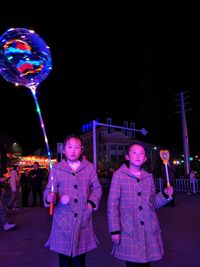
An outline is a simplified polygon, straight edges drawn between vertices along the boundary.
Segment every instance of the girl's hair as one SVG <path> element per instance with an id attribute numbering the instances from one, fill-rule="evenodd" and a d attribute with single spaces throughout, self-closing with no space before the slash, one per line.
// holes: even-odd
<path id="1" fill-rule="evenodd" d="M 68 135 L 65 139 L 63 143 L 63 147 L 64 149 L 66 145 L 69 140 L 69 139 L 74 138 L 80 140 L 82 146 L 82 141 L 80 137 L 78 135 L 74 134 L 69 134 L 71 135 Z"/>
<path id="2" fill-rule="evenodd" d="M 144 148 L 145 152 L 145 155 L 147 155 L 147 149 L 145 145 L 141 142 L 137 141 L 135 141 L 131 143 L 128 147 L 126 153 L 126 155 L 128 155 L 130 150 L 133 145 L 139 145 Z"/>

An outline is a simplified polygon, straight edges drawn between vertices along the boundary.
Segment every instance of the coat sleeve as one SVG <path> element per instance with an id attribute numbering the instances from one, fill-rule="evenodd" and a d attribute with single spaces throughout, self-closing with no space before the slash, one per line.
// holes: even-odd
<path id="1" fill-rule="evenodd" d="M 110 234 L 112 232 L 120 231 L 121 230 L 120 219 L 120 214 L 119 210 L 121 193 L 120 186 L 120 181 L 119 176 L 116 171 L 113 175 L 111 183 L 108 198 L 107 207 L 108 225 Z"/>
<path id="2" fill-rule="evenodd" d="M 95 206 L 94 210 L 97 210 L 99 205 L 100 200 L 102 195 L 102 188 L 99 181 L 97 174 L 94 168 L 92 166 L 91 175 L 91 179 L 90 190 L 90 194 L 88 198 L 88 201 L 92 201 L 93 202 Z"/>
<path id="3" fill-rule="evenodd" d="M 165 205 L 170 201 L 172 200 L 170 199 L 165 198 L 163 194 L 161 193 L 163 192 L 160 192 L 156 193 L 156 190 L 154 180 L 152 175 L 150 176 L 151 182 L 151 194 L 150 201 L 156 210 L 157 209 L 158 209 Z"/>

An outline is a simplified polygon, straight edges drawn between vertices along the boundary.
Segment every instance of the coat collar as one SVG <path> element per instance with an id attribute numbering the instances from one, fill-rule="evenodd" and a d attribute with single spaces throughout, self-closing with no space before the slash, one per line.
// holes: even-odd
<path id="1" fill-rule="evenodd" d="M 66 160 L 64 159 L 60 162 L 56 163 L 53 167 L 54 169 L 64 171 L 70 173 L 77 173 L 79 172 L 86 167 L 89 163 L 89 161 L 85 159 L 82 160 L 80 165 L 76 171 L 73 171 L 69 166 Z"/>
<path id="2" fill-rule="evenodd" d="M 139 178 L 137 177 L 133 174 L 131 173 L 129 168 L 124 164 L 120 167 L 121 172 L 125 174 L 134 179 L 135 179 Z M 143 169 L 141 167 L 141 176 L 140 178 L 141 180 L 145 178 L 145 175 L 146 177 L 148 173 Z"/>

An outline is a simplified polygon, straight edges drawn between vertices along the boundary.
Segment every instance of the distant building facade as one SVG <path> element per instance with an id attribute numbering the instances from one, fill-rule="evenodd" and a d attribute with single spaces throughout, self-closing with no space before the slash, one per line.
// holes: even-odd
<path id="1" fill-rule="evenodd" d="M 96 145 L 97 155 L 98 169 L 109 169 L 107 168 L 112 167 L 115 169 L 121 165 L 124 161 L 124 156 L 131 142 L 135 141 L 135 135 L 133 131 L 109 128 L 110 127 L 100 127 L 102 126 L 96 128 Z M 146 145 L 148 155 L 147 156 L 149 160 L 146 165 L 146 170 L 153 171 L 156 162 L 160 156 L 159 151 L 164 148 L 142 142 L 141 143 Z M 84 154 L 89 161 L 93 162 L 93 131 L 91 130 L 80 135 L 83 142 L 84 150 Z M 141 142 L 139 140 L 136 141 Z"/>

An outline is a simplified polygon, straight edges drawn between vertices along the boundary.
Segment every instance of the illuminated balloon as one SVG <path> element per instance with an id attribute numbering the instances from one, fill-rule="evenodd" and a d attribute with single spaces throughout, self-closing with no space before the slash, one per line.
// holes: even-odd
<path id="1" fill-rule="evenodd" d="M 44 40 L 32 30 L 24 28 L 11 28 L 4 33 L 0 38 L 0 74 L 8 81 L 15 84 L 22 85 L 31 89 L 32 94 L 34 98 L 42 129 L 46 145 L 48 157 L 49 157 L 50 171 L 52 168 L 51 154 L 41 112 L 37 98 L 36 93 L 37 86 L 47 77 L 50 72 L 52 68 L 52 62 L 50 50 Z M 54 192 L 53 177 L 51 174 L 52 187 L 51 185 L 51 191 Z M 52 215 L 53 209 L 53 205 L 51 202 L 50 209 L 50 215 Z M 68 200 L 64 197 L 64 204 Z"/>
<path id="2" fill-rule="evenodd" d="M 0 74 L 8 81 L 12 83 L 21 85 L 25 86 L 29 88 L 36 88 L 48 75 L 52 68 L 52 61 L 51 56 L 50 49 L 42 38 L 32 30 L 24 28 L 9 28 L 0 38 Z"/>

